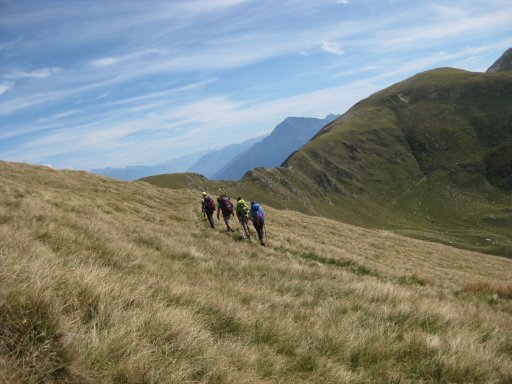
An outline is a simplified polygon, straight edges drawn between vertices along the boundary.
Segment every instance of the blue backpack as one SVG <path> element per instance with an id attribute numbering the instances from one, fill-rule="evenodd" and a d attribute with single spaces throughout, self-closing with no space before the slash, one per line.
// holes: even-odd
<path id="1" fill-rule="evenodd" d="M 263 224 L 264 222 L 265 214 L 263 210 L 259 205 L 258 203 L 255 203 L 251 205 L 251 210 L 253 222 L 257 223 L 258 224 Z"/>

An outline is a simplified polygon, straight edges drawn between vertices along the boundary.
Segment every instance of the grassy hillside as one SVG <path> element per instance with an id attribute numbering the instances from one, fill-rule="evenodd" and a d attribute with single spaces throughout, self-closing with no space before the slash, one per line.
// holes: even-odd
<path id="1" fill-rule="evenodd" d="M 291 156 L 280 169 L 254 169 L 239 185 L 200 183 L 197 188 L 206 186 L 214 190 L 225 190 L 235 195 L 238 190 L 254 194 L 267 203 L 279 208 L 286 208 L 323 216 L 371 228 L 378 228 L 512 258 L 512 72 L 492 73 L 474 73 L 448 68 L 443 68 L 422 73 L 375 94 L 357 104 L 341 117 L 321 130 L 313 140 Z M 171 185 L 175 177 L 166 176 L 145 179 L 162 186 Z"/>
<path id="2" fill-rule="evenodd" d="M 0 382 L 11 383 L 344 383 L 510 383 L 512 379 L 512 260 L 403 237 L 381 230 L 367 230 L 333 221 L 268 207 L 268 248 L 239 240 L 238 234 L 228 235 L 220 229 L 212 231 L 199 213 L 199 196 L 194 191 L 158 188 L 145 183 L 126 183 L 81 172 L 57 171 L 48 168 L 0 162 Z"/>
<path id="3" fill-rule="evenodd" d="M 332 212 L 350 222 L 416 233 L 427 232 L 426 236 L 466 247 L 512 257 L 512 198 L 510 181 L 512 154 L 512 73 L 480 74 L 446 68 L 423 73 L 373 95 L 356 106 L 345 116 L 320 134 L 305 148 L 291 157 L 286 165 L 296 173 L 299 180 L 312 181 L 338 209 L 323 209 L 322 213 Z"/>

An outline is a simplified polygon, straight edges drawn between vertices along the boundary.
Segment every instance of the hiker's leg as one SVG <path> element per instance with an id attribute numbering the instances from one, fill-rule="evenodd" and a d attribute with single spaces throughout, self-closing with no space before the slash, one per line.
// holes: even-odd
<path id="1" fill-rule="evenodd" d="M 256 229 L 259 240 L 262 241 L 263 238 L 262 227 L 260 224 L 261 223 L 254 223 L 255 229 Z"/>
<path id="2" fill-rule="evenodd" d="M 246 216 L 242 220 L 242 224 L 244 232 L 247 238 L 250 240 L 250 234 L 248 225 Z"/>
<path id="3" fill-rule="evenodd" d="M 223 216 L 227 229 L 228 233 L 230 231 L 234 232 L 234 231 L 230 224 L 230 216 L 232 215 L 223 215 Z"/>
<path id="4" fill-rule="evenodd" d="M 258 224 L 257 223 L 253 221 L 253 225 L 256 232 L 259 238 Z"/>
<path id="5" fill-rule="evenodd" d="M 250 240 L 250 233 L 249 226 L 247 222 L 247 219 L 245 219 L 245 231 L 246 229 L 248 239 Z"/>
<path id="6" fill-rule="evenodd" d="M 243 220 L 242 218 L 238 217 L 239 222 L 243 230 L 243 237 L 246 238 L 246 234 L 244 225 Z"/>
<path id="7" fill-rule="evenodd" d="M 246 238 L 244 225 L 243 218 L 237 215 L 238 220 L 243 230 L 243 235 L 245 239 L 245 236 Z"/>
<path id="8" fill-rule="evenodd" d="M 249 237 L 247 231 L 245 220 L 243 218 L 239 218 L 239 221 L 241 225 L 243 230 L 243 234 L 244 238 L 248 238 Z"/>
<path id="9" fill-rule="evenodd" d="M 214 219 L 213 218 L 213 213 L 212 211 L 208 211 L 207 214 L 208 219 L 212 229 L 215 229 Z"/>

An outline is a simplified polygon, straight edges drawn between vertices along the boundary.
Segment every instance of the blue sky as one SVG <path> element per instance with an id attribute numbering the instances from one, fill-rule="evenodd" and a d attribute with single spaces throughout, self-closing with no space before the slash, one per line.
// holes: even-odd
<path id="1" fill-rule="evenodd" d="M 427 69 L 448 66 L 474 71 L 485 71 L 512 43 L 512 0 L 415 1 L 387 0 L 180 0 L 161 1 L 0 0 L 0 160 L 49 164 L 57 168 L 88 169 L 134 164 L 150 165 L 197 151 L 243 141 L 267 133 L 287 116 L 323 117 L 329 113 L 342 113 L 359 100 L 380 89 Z"/>

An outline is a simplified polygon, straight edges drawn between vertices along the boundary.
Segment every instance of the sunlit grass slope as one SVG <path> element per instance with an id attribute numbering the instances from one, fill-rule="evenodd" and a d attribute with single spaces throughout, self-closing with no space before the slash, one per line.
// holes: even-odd
<path id="1" fill-rule="evenodd" d="M 158 188 L 145 183 L 126 183 L 81 172 L 55 171 L 48 168 L 0 162 L 0 382 L 5 383 L 366 383 L 511 383 L 512 379 L 512 260 L 406 238 L 381 230 L 367 230 L 316 217 L 267 207 L 268 225 L 268 248 L 239 240 L 238 235 L 227 235 L 220 224 L 215 232 L 209 229 L 199 212 L 199 194 L 195 191 Z"/>

